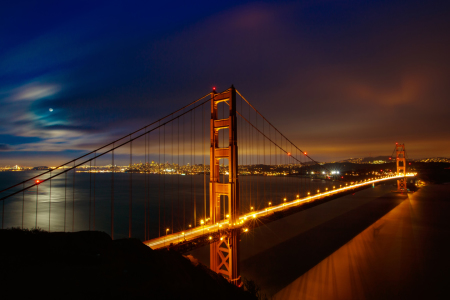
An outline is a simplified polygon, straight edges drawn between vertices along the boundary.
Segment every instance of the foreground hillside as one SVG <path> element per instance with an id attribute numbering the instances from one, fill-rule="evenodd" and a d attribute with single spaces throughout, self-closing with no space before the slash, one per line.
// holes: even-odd
<path id="1" fill-rule="evenodd" d="M 50 298 L 65 298 L 78 299 L 87 298 L 104 299 L 108 298 L 123 299 L 138 298 L 157 299 L 256 299 L 248 293 L 230 284 L 223 278 L 202 265 L 193 263 L 185 257 L 173 251 L 154 251 L 135 239 L 111 240 L 110 235 L 100 232 L 52 233 L 40 231 L 25 231 L 12 229 L 0 231 L 0 281 L 3 295 L 15 295 L 21 298 L 27 296 L 44 296 Z"/>

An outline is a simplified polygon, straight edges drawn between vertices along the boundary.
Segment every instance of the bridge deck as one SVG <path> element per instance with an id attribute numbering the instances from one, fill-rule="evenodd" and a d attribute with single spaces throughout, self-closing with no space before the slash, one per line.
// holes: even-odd
<path id="1" fill-rule="evenodd" d="M 288 209 L 292 207 L 297 206 L 326 197 L 349 191 L 349 190 L 389 180 L 402 178 L 405 176 L 387 176 L 342 187 L 314 195 L 285 202 L 281 204 L 268 207 L 262 210 L 251 212 L 243 215 L 239 217 L 240 222 L 236 224 L 230 224 L 228 219 L 222 221 L 216 224 L 207 224 L 180 232 L 170 234 L 157 238 L 144 241 L 144 244 L 154 249 L 157 249 L 167 247 L 172 244 L 175 245 L 184 242 L 193 240 L 203 236 L 208 236 L 212 239 L 211 235 L 220 231 L 232 228 L 241 228 L 245 229 L 247 221 Z M 416 174 L 408 173 L 405 177 L 412 177 Z"/>

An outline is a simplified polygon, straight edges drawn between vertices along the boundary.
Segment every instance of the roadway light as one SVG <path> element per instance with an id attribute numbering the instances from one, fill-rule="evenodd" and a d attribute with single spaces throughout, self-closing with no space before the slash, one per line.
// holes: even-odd
<path id="1" fill-rule="evenodd" d="M 297 198 L 299 198 L 299 195 L 296 195 Z"/>
<path id="2" fill-rule="evenodd" d="M 255 208 L 253 207 L 249 208 L 252 210 Z"/>
<path id="3" fill-rule="evenodd" d="M 200 222 L 202 226 L 204 223 L 203 218 Z"/>
<path id="4" fill-rule="evenodd" d="M 284 202 L 285 201 L 288 199 L 284 198 Z"/>

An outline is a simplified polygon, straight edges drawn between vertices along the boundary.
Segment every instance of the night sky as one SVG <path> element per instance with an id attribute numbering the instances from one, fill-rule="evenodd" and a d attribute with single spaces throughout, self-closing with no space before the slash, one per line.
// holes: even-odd
<path id="1" fill-rule="evenodd" d="M 446 1 L 323 1 L 179 1 L 9 1 L 0 5 L 0 164 L 50 165 L 67 160 L 147 124 L 209 92 L 214 85 L 220 92 L 233 84 L 248 99 L 285 135 L 314 158 L 323 161 L 392 154 L 395 142 L 404 142 L 410 158 L 443 156 L 450 157 L 450 82 L 450 2 Z"/>

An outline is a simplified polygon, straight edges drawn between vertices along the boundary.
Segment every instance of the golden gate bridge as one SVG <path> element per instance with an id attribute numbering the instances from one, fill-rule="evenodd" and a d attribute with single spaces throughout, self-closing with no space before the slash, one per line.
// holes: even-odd
<path id="1" fill-rule="evenodd" d="M 271 123 L 233 86 L 222 92 L 213 91 L 156 121 L 70 161 L 0 191 L 2 206 L 2 227 L 42 228 L 54 231 L 100 230 L 108 232 L 114 240 L 115 233 L 127 227 L 127 237 L 139 237 L 152 249 L 170 248 L 183 252 L 206 244 L 210 245 L 210 268 L 236 285 L 241 286 L 239 267 L 239 236 L 259 225 L 307 207 L 388 180 L 397 180 L 397 191 L 406 193 L 406 178 L 415 175 L 406 171 L 406 154 L 404 144 L 396 144 L 395 149 L 397 171 L 395 175 L 380 175 L 358 181 L 341 181 L 334 171 L 328 170 L 290 140 Z M 328 181 L 318 187 L 312 180 L 314 170 L 321 170 Z M 97 171 L 99 165 L 107 165 L 106 173 Z M 128 166 L 123 170 L 119 165 L 124 163 Z"/>

